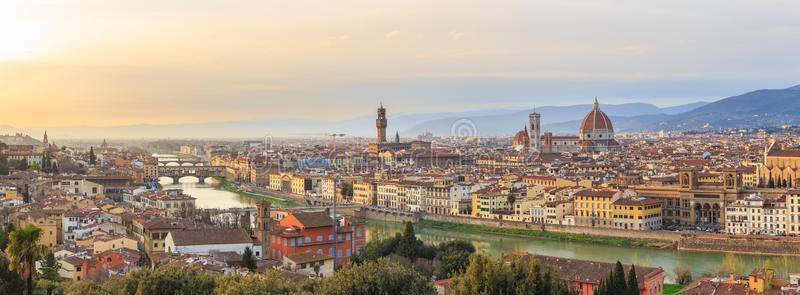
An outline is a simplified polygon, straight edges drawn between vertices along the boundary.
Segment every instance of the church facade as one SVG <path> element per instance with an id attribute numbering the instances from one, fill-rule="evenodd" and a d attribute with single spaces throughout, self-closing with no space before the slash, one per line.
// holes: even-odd
<path id="1" fill-rule="evenodd" d="M 541 129 L 540 122 L 541 115 L 534 112 L 529 115 L 530 134 L 527 127 L 520 131 L 514 136 L 513 145 L 517 147 L 524 145 L 524 150 L 530 152 L 535 153 L 552 154 L 566 152 L 606 152 L 619 150 L 620 146 L 615 139 L 614 131 L 612 123 L 609 117 L 599 108 L 599 104 L 596 98 L 592 109 L 583 119 L 579 129 L 579 135 L 556 136 L 549 132 L 539 135 Z"/>

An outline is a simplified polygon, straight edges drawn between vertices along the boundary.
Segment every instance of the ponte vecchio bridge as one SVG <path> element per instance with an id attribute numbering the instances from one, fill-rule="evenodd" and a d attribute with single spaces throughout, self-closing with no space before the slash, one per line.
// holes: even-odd
<path id="1" fill-rule="evenodd" d="M 204 166 L 158 166 L 158 177 L 169 177 L 173 179 L 173 183 L 178 183 L 180 178 L 187 176 L 193 176 L 198 178 L 200 183 L 204 183 L 206 177 L 224 176 L 226 166 Z"/>

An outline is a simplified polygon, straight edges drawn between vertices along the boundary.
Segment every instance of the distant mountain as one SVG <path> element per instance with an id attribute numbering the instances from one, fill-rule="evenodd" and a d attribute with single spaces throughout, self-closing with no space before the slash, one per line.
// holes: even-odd
<path id="1" fill-rule="evenodd" d="M 513 134 L 526 126 L 528 121 L 528 114 L 533 110 L 524 110 L 495 115 L 473 116 L 455 116 L 420 122 L 405 131 L 401 131 L 401 134 L 419 134 L 427 131 L 439 136 L 446 136 L 451 135 L 453 127 L 456 122 L 463 123 L 465 119 L 473 125 L 478 135 L 492 135 Z M 616 131 L 626 130 L 629 126 L 634 129 L 643 120 L 651 120 L 648 124 L 658 119 L 664 119 L 667 115 L 707 104 L 703 102 L 694 103 L 666 108 L 659 108 L 655 105 L 643 103 L 609 104 L 601 104 L 601 109 L 613 119 Z M 536 112 L 541 113 L 541 122 L 543 131 L 548 131 L 557 134 L 577 134 L 581 120 L 592 108 L 592 104 L 582 104 L 569 106 L 549 106 L 536 108 Z M 640 119 L 630 120 L 622 118 L 644 116 Z M 621 122 L 629 120 L 630 124 Z M 623 124 L 617 124 L 617 119 Z"/>
<path id="2" fill-rule="evenodd" d="M 104 138 L 252 138 L 268 135 L 279 137 L 292 136 L 301 136 L 306 137 L 334 132 L 345 133 L 349 136 L 364 136 L 371 137 L 375 135 L 375 115 L 368 115 L 340 121 L 325 121 L 297 118 L 244 120 L 236 121 L 157 125 L 145 124 L 118 126 L 68 126 L 46 127 L 51 138 L 95 139 Z M 533 110 L 507 109 L 494 109 L 460 112 L 418 113 L 392 113 L 389 107 L 387 134 L 392 135 L 397 131 L 404 137 L 413 137 L 426 131 L 430 131 L 437 135 L 450 135 L 450 124 L 460 118 L 470 118 L 475 122 L 479 135 L 502 134 L 509 134 L 522 129 L 528 120 L 528 114 Z M 556 123 L 581 119 L 592 107 L 588 104 L 583 105 L 538 107 L 536 111 L 542 114 L 542 123 L 544 127 Z M 603 110 L 612 116 L 651 114 L 658 114 L 670 112 L 650 104 L 640 103 L 630 103 L 617 105 L 602 105 Z M 43 134 L 45 127 L 18 128 L 2 125 L 0 129 L 0 134 L 20 132 L 30 134 Z M 577 124 L 569 129 L 568 133 L 577 133 Z"/>
<path id="3" fill-rule="evenodd" d="M 786 89 L 764 89 L 726 98 L 683 113 L 673 115 L 651 124 L 642 125 L 644 130 L 690 130 L 717 129 L 778 126 L 788 124 L 793 125 L 800 124 L 800 84 Z"/>

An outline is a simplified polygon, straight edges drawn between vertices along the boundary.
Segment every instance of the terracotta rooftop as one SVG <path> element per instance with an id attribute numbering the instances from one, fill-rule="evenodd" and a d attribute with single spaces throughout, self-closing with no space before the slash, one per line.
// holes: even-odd
<path id="1" fill-rule="evenodd" d="M 229 244 L 252 243 L 252 239 L 245 229 L 203 229 L 201 230 L 185 230 L 169 231 L 173 241 L 176 246 L 198 245 L 219 244 Z"/>

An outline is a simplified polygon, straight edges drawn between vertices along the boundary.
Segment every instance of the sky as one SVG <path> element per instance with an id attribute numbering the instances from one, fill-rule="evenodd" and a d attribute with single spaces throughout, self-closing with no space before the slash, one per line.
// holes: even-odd
<path id="1" fill-rule="evenodd" d="M 800 1 L 685 1 L 569 0 L 481 1 L 459 0 L 347 1 L 196 0 L 146 1 L 84 0 L 2 0 L 0 10 L 0 125 L 31 126 L 166 124 L 268 118 L 313 118 L 323 120 L 341 120 L 372 114 L 380 101 L 394 112 L 438 112 L 591 103 L 596 95 L 602 103 L 648 102 L 664 107 L 696 101 L 711 101 L 761 88 L 786 88 L 800 83 Z"/>

